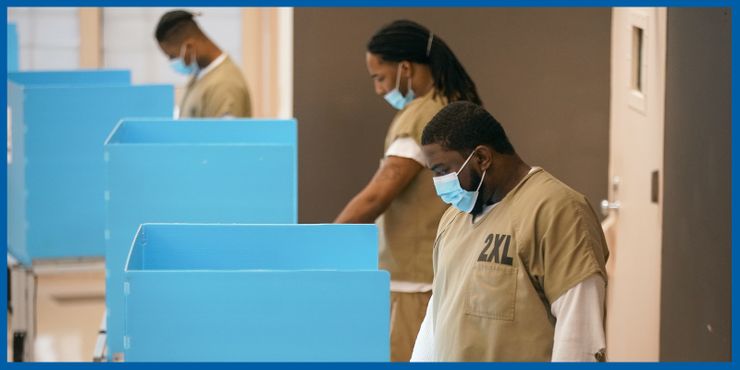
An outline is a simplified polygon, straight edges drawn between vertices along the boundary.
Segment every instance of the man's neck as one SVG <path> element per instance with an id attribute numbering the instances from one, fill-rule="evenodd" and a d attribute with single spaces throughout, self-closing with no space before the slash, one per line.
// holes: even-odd
<path id="1" fill-rule="evenodd" d="M 209 65 L 221 55 L 222 51 L 214 44 L 210 42 L 206 42 L 208 43 L 204 43 L 204 47 L 199 56 L 198 61 L 199 66 L 201 69 L 205 68 Z"/>
<path id="2" fill-rule="evenodd" d="M 432 76 L 431 71 L 428 66 L 418 65 L 416 68 L 416 74 L 415 79 L 417 80 L 414 87 L 415 92 L 418 97 L 424 96 L 431 91 L 434 87 L 434 80 Z"/>
<path id="3" fill-rule="evenodd" d="M 514 156 L 510 161 L 505 162 L 502 169 L 502 173 L 506 174 L 504 178 L 501 180 L 494 193 L 485 204 L 488 205 L 497 203 L 502 199 L 515 187 L 519 184 L 524 177 L 528 174 L 531 169 L 531 167 L 522 161 L 518 156 Z"/>

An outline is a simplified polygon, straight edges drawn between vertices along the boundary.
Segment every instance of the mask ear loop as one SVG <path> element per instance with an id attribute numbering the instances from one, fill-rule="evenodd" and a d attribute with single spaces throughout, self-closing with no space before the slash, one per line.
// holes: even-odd
<path id="1" fill-rule="evenodd" d="M 184 44 L 181 46 L 180 57 L 185 65 L 185 61 L 184 57 L 186 53 L 185 53 L 187 50 L 187 46 L 188 45 Z M 195 50 L 193 50 L 193 51 L 191 54 L 191 59 L 190 63 L 186 64 L 189 66 L 193 64 L 193 63 L 197 63 L 196 59 Z"/>
<path id="2" fill-rule="evenodd" d="M 460 168 L 456 174 L 459 174 L 460 170 L 461 172 L 462 170 L 472 157 L 475 152 L 476 151 L 473 151 L 466 160 Z M 478 192 L 481 187 L 484 179 L 487 172 L 487 170 L 485 170 L 482 175 L 482 177 L 475 191 Z"/>
<path id="3" fill-rule="evenodd" d="M 412 84 L 411 77 L 410 77 L 406 80 L 408 80 L 407 92 L 407 96 L 412 90 Z"/>
<path id="4" fill-rule="evenodd" d="M 184 56 L 186 49 L 186 44 L 183 44 L 182 43 L 180 52 L 179 57 L 183 59 L 183 63 L 184 61 Z"/>
<path id="5" fill-rule="evenodd" d="M 469 161 L 472 157 L 475 151 L 473 151 L 465 161 L 458 171 L 457 170 L 456 174 L 459 174 Z"/>
<path id="6" fill-rule="evenodd" d="M 400 86 L 401 69 L 401 65 L 400 62 L 397 71 L 397 79 L 395 87 L 397 90 Z"/>
<path id="7" fill-rule="evenodd" d="M 195 63 L 197 67 L 197 62 L 195 48 L 193 48 L 191 55 L 191 66 L 194 62 Z"/>
<path id="8" fill-rule="evenodd" d="M 480 182 L 479 183 L 478 187 L 476 188 L 476 192 L 478 192 L 482 185 L 483 181 L 485 178 L 485 176 L 487 171 L 488 170 L 484 171 Z"/>

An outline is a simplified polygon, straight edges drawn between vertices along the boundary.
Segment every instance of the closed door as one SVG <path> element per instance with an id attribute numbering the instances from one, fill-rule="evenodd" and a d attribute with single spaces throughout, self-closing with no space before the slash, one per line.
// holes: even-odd
<path id="1" fill-rule="evenodd" d="M 607 289 L 607 318 L 606 322 L 607 354 L 610 361 L 659 361 L 662 200 L 662 187 L 666 37 L 666 8 L 614 8 L 612 20 L 612 50 L 609 176 L 610 180 L 609 199 L 602 203 L 602 209 L 610 214 L 604 222 L 611 255 L 607 267 L 609 278 Z"/>

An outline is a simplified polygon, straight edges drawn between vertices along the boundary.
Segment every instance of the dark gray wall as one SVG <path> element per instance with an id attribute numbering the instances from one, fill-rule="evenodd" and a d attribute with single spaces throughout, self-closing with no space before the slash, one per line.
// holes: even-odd
<path id="1" fill-rule="evenodd" d="M 365 66 L 365 45 L 370 36 L 383 25 L 398 18 L 408 18 L 424 24 L 448 43 L 477 84 L 485 106 L 504 126 L 517 150 L 528 163 L 542 166 L 575 189 L 587 195 L 594 205 L 606 196 L 607 190 L 611 12 L 609 8 L 585 9 L 565 9 L 503 8 L 499 9 L 421 8 L 296 8 L 294 13 L 295 29 L 294 111 L 299 123 L 299 222 L 331 222 L 346 203 L 367 183 L 378 166 L 382 153 L 384 135 L 395 111 L 375 94 Z"/>
<path id="2" fill-rule="evenodd" d="M 660 357 L 662 361 L 731 361 L 731 163 L 731 27 L 730 10 L 720 8 L 708 9 L 670 8 L 667 20 L 667 52 L 663 237 Z"/>

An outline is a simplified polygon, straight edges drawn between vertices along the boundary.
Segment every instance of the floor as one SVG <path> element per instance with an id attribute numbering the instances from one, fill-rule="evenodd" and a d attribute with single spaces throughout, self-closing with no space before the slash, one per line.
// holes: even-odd
<path id="1" fill-rule="evenodd" d="M 92 361 L 97 335 L 105 310 L 105 274 L 103 269 L 84 269 L 80 271 L 71 270 L 38 272 L 37 277 L 37 329 L 35 347 L 35 360 L 42 362 L 87 362 Z M 11 358 L 10 344 L 7 358 Z M 9 331 L 8 336 L 10 342 L 11 335 Z"/>

